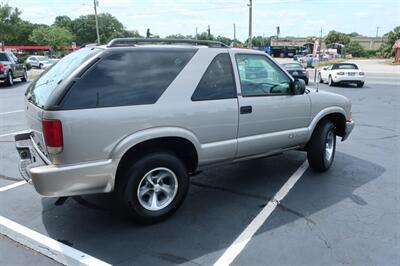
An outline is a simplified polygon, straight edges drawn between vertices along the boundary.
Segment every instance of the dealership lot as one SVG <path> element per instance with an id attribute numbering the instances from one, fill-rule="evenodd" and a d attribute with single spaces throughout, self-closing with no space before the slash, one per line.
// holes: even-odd
<path id="1" fill-rule="evenodd" d="M 351 86 L 329 87 L 324 84 L 318 88 L 345 95 L 353 101 L 353 118 L 357 124 L 349 140 L 343 143 L 338 142 L 336 158 L 332 170 L 323 174 L 317 174 L 309 170 L 304 173 L 233 261 L 233 265 L 322 264 L 398 264 L 400 260 L 399 228 L 400 212 L 400 185 L 399 181 L 400 137 L 400 103 L 400 89 L 399 76 L 376 72 L 362 89 Z M 187 200 L 174 216 L 162 223 L 151 226 L 138 226 L 118 213 L 113 198 L 109 195 L 97 195 L 68 198 L 65 202 L 52 198 L 42 198 L 28 185 L 22 185 L 0 192 L 0 215 L 15 222 L 110 264 L 165 265 L 177 264 L 192 265 L 210 265 L 217 261 L 302 164 L 306 158 L 305 153 L 296 151 L 269 158 L 221 166 L 211 167 L 191 180 L 192 184 Z M 0 188 L 22 181 L 17 169 L 18 156 L 14 148 L 13 133 L 27 129 L 23 113 L 23 94 L 27 85 L 19 83 L 11 89 L 0 83 Z M 0 245 L 8 256 L 5 261 L 3 256 L 0 263 L 43 264 L 57 263 L 1 236 Z"/>

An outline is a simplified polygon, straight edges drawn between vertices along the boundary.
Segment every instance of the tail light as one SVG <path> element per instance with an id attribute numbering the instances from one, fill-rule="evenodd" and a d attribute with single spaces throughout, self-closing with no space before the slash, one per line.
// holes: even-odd
<path id="1" fill-rule="evenodd" d="M 363 72 L 359 72 L 359 75 L 363 75 L 362 76 L 366 74 Z"/>
<path id="2" fill-rule="evenodd" d="M 2 64 L 0 64 L 0 72 L 3 72 L 4 70 L 4 65 Z"/>
<path id="3" fill-rule="evenodd" d="M 63 141 L 62 124 L 60 120 L 48 120 L 46 119 L 42 121 L 42 125 L 44 138 L 47 149 L 50 154 L 56 154 L 60 153 L 63 149 Z"/>
<path id="4" fill-rule="evenodd" d="M 346 73 L 342 72 L 337 72 L 337 75 L 344 75 Z"/>
<path id="5" fill-rule="evenodd" d="M 350 111 L 350 114 L 346 116 L 346 121 L 351 121 L 352 119 L 352 114 Z"/>

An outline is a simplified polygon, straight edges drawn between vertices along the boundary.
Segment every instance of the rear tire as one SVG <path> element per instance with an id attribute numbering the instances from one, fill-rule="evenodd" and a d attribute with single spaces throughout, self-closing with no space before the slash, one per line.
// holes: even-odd
<path id="1" fill-rule="evenodd" d="M 328 170 L 331 166 L 333 162 L 335 154 L 336 146 L 336 141 L 335 126 L 331 121 L 327 120 L 319 123 L 315 129 L 311 138 L 308 144 L 307 155 L 308 161 L 311 168 L 315 171 L 320 172 L 324 172 Z"/>
<path id="2" fill-rule="evenodd" d="M 44 64 L 39 64 L 38 68 L 41 69 L 42 69 L 43 65 Z"/>
<path id="3" fill-rule="evenodd" d="M 27 76 L 27 72 L 24 68 L 23 75 L 21 78 L 21 81 L 24 82 L 26 82 L 28 78 Z"/>
<path id="4" fill-rule="evenodd" d="M 186 167 L 180 159 L 170 152 L 160 151 L 146 155 L 139 159 L 121 176 L 116 188 L 116 192 L 124 211 L 128 213 L 137 222 L 144 224 L 151 224 L 159 222 L 165 219 L 174 213 L 183 202 L 187 194 L 189 186 L 189 179 Z"/>
<path id="5" fill-rule="evenodd" d="M 358 82 L 357 85 L 358 88 L 360 88 L 364 86 L 364 82 Z"/>
<path id="6" fill-rule="evenodd" d="M 11 71 L 8 71 L 6 81 L 5 79 L 5 84 L 8 86 L 13 86 L 14 84 L 13 75 Z"/>

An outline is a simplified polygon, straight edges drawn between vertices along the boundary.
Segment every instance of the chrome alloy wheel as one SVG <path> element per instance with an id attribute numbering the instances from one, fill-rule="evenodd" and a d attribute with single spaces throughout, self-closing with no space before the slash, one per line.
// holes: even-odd
<path id="1" fill-rule="evenodd" d="M 172 202 L 176 195 L 178 190 L 178 181 L 176 176 L 174 172 L 167 168 L 160 167 L 151 170 L 143 177 L 138 186 L 137 195 L 140 205 L 144 208 L 151 211 L 157 211 L 162 209 L 168 206 Z"/>
<path id="2" fill-rule="evenodd" d="M 330 162 L 332 160 L 334 149 L 334 140 L 335 136 L 332 130 L 330 130 L 327 135 L 326 137 L 325 144 L 325 158 L 326 162 Z"/>

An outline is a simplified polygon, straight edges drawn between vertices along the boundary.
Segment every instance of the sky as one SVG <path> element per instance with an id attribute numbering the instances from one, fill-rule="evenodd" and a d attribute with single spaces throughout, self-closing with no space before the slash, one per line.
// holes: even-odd
<path id="1" fill-rule="evenodd" d="M 276 35 L 276 27 L 280 26 L 280 36 L 319 36 L 321 28 L 323 36 L 331 30 L 341 31 L 346 33 L 357 32 L 366 36 L 376 36 L 377 26 L 379 36 L 400 25 L 400 0 L 269 0 L 253 0 L 253 35 L 269 36 Z M 233 38 L 233 24 L 236 23 L 236 35 L 238 40 L 245 40 L 248 35 L 248 0 L 99 0 L 98 12 L 110 13 L 123 23 L 127 30 L 137 30 L 144 36 L 146 32 L 146 28 L 150 28 L 151 33 L 164 37 L 170 34 L 180 33 L 184 35 L 194 35 L 197 27 L 199 33 L 206 31 L 209 24 L 213 35 L 222 35 Z M 2 2 L 21 9 L 23 19 L 36 23 L 52 24 L 56 16 L 67 15 L 73 19 L 82 15 L 93 13 L 93 0 L 0 0 Z"/>

